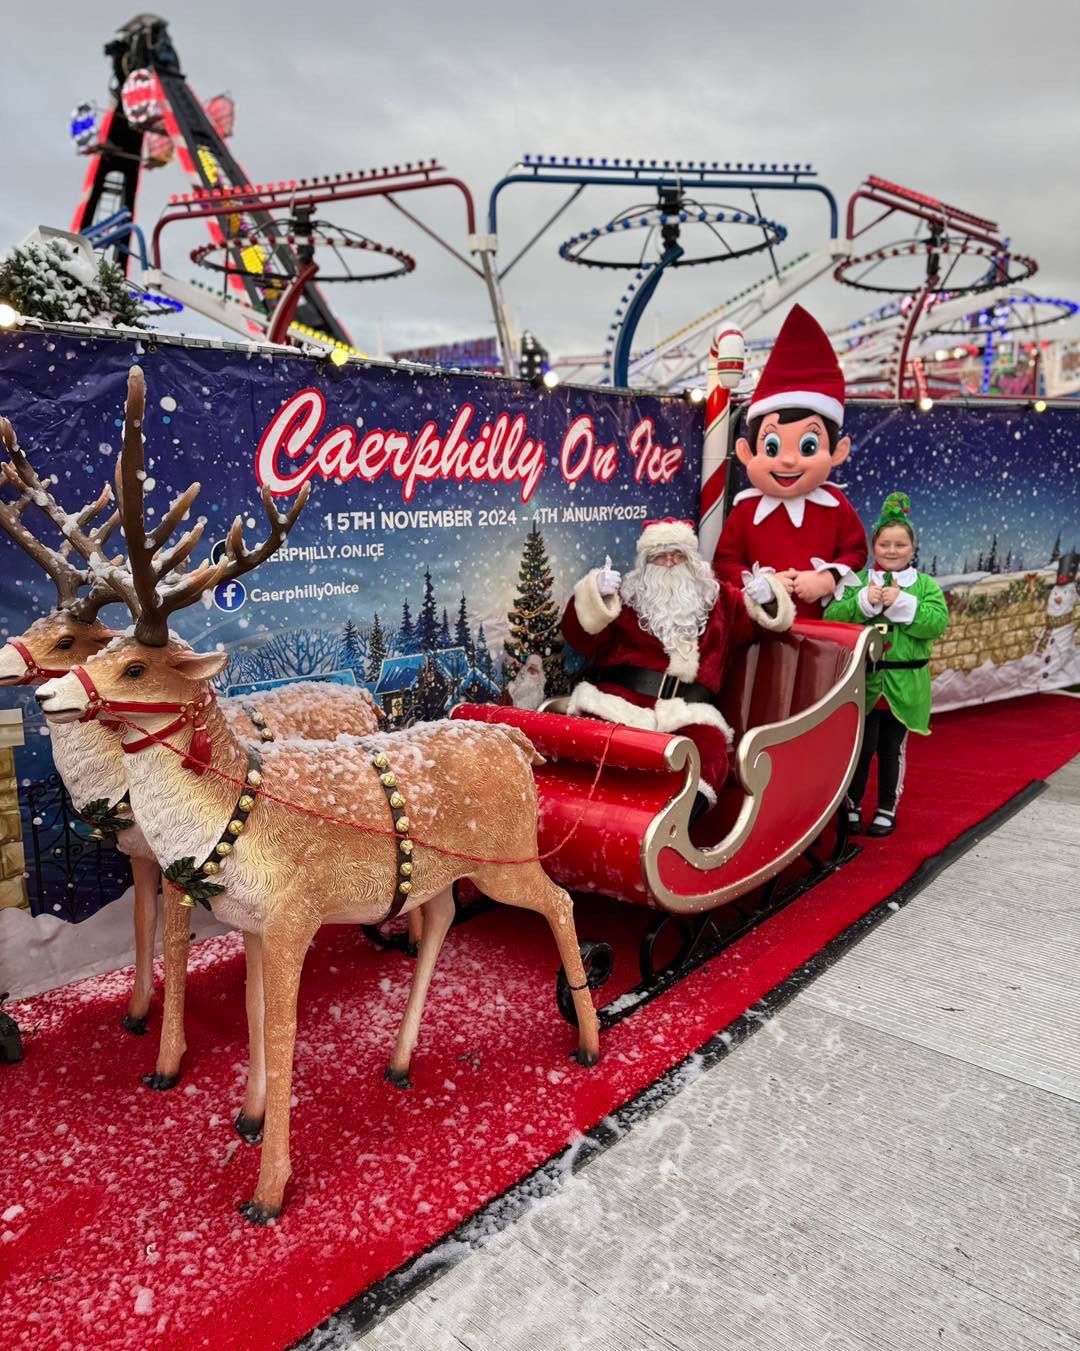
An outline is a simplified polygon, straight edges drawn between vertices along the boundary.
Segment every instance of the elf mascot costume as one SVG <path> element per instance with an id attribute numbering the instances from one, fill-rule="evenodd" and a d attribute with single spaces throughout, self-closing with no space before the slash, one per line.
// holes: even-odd
<path id="1" fill-rule="evenodd" d="M 826 481 L 831 471 L 848 459 L 851 439 L 841 435 L 844 407 L 844 377 L 829 339 L 813 316 L 796 304 L 784 322 L 747 410 L 746 436 L 738 438 L 735 451 L 752 486 L 736 494 L 716 549 L 713 566 L 719 580 L 738 585 L 745 570 L 774 571 L 792 596 L 799 618 L 821 618 L 822 607 L 851 587 L 867 559 L 865 531 L 855 511 L 841 490 Z"/>

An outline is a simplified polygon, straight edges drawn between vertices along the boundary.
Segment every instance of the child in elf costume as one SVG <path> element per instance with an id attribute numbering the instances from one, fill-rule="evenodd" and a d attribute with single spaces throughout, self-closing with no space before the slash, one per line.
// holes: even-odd
<path id="1" fill-rule="evenodd" d="M 823 605 L 841 596 L 868 559 L 863 523 L 841 490 L 826 481 L 831 471 L 848 459 L 851 439 L 842 435 L 845 388 L 843 374 L 828 336 L 808 311 L 796 304 L 785 319 L 747 410 L 746 435 L 738 439 L 735 452 L 752 486 L 736 494 L 712 559 L 718 580 L 741 587 L 743 571 L 775 573 L 795 602 L 798 618 L 821 618 Z"/>
<path id="2" fill-rule="evenodd" d="M 884 657 L 867 672 L 867 712 L 861 753 L 846 801 L 849 828 L 854 834 L 862 831 L 861 805 L 873 756 L 878 756 L 878 807 L 867 833 L 874 836 L 890 835 L 895 828 L 897 805 L 903 786 L 907 732 L 928 734 L 931 703 L 929 660 L 933 641 L 945 632 L 949 616 L 943 592 L 935 581 L 911 566 L 917 543 L 909 518 L 910 504 L 906 494 L 897 492 L 888 495 L 872 531 L 873 565 L 859 573 L 858 585 L 826 608 L 825 619 L 883 626 L 886 632 Z"/>

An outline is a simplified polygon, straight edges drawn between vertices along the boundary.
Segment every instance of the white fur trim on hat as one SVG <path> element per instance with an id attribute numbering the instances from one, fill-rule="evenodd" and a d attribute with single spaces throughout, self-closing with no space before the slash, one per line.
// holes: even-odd
<path id="1" fill-rule="evenodd" d="M 684 521 L 654 521 L 646 524 L 637 542 L 636 550 L 639 554 L 647 550 L 670 548 L 676 548 L 697 553 L 699 549 L 698 536 L 690 524 Z"/>
<path id="2" fill-rule="evenodd" d="M 578 582 L 574 590 L 574 608 L 577 619 L 586 633 L 592 636 L 600 633 L 619 616 L 622 607 L 620 598 L 617 594 L 607 597 L 601 596 L 597 584 L 597 578 L 601 569 L 594 569 Z"/>
<path id="3" fill-rule="evenodd" d="M 745 607 L 751 619 L 765 629 L 776 632 L 782 632 L 791 628 L 796 614 L 794 602 L 781 581 L 773 572 L 765 575 L 773 591 L 777 606 L 776 615 L 771 615 L 759 604 L 743 593 Z"/>
<path id="4" fill-rule="evenodd" d="M 793 408 L 805 408 L 822 415 L 841 427 L 843 423 L 844 406 L 840 401 L 816 391 L 783 391 L 751 403 L 746 415 L 748 421 L 772 412 Z"/>

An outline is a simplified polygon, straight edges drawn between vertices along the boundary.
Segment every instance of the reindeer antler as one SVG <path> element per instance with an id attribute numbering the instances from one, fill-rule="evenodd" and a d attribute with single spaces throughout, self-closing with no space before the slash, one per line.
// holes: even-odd
<path id="1" fill-rule="evenodd" d="M 285 515 L 276 512 L 269 489 L 264 487 L 261 494 L 271 531 L 265 541 L 249 553 L 244 544 L 241 517 L 235 518 L 227 537 L 225 556 L 216 564 L 206 561 L 167 587 L 160 586 L 164 574 L 176 571 L 189 557 L 204 532 L 205 520 L 200 520 L 169 548 L 162 549 L 169 535 L 190 508 L 201 488 L 196 482 L 177 497 L 154 530 L 146 534 L 143 494 L 144 464 L 142 425 L 145 406 L 145 381 L 140 367 L 133 366 L 129 375 L 123 442 L 116 473 L 117 493 L 127 550 L 133 596 L 132 612 L 137 615 L 134 638 L 150 647 L 168 644 L 168 616 L 191 603 L 206 590 L 252 570 L 274 552 L 285 539 L 310 495 L 310 484 L 305 484 L 291 510 Z"/>
<path id="2" fill-rule="evenodd" d="M 107 484 L 96 499 L 74 514 L 67 512 L 57 501 L 49 489 L 49 481 L 40 478 L 19 445 L 13 428 L 7 419 L 0 419 L 0 438 L 10 458 L 0 466 L 2 477 L 20 493 L 20 498 L 6 512 L 2 523 L 5 529 L 54 580 L 58 591 L 57 608 L 66 610 L 81 622 L 91 623 L 105 604 L 124 599 L 108 576 L 97 571 L 106 562 L 102 550 L 119 519 L 119 512 L 113 512 L 103 523 L 87 532 L 83 529 L 112 501 L 112 490 Z M 21 533 L 12 529 L 12 513 L 18 517 L 31 501 L 57 526 L 64 538 L 57 551 L 38 541 L 24 525 Z M 88 569 L 78 569 L 68 561 L 73 546 L 91 563 Z M 122 561 L 119 557 L 112 563 L 113 568 Z M 88 586 L 88 591 L 80 596 L 80 589 Z"/>
<path id="3" fill-rule="evenodd" d="M 57 589 L 57 609 L 67 611 L 82 622 L 91 622 L 103 605 L 119 598 L 107 582 L 96 578 L 92 580 L 89 571 L 75 567 L 68 558 L 74 537 L 88 542 L 95 551 L 99 549 L 116 523 L 115 515 L 87 536 L 82 530 L 112 498 L 108 486 L 99 497 L 75 515 L 70 515 L 61 508 L 33 469 L 18 443 L 14 429 L 8 419 L 0 417 L 0 440 L 10 459 L 0 467 L 4 480 L 17 488 L 20 497 L 13 503 L 0 502 L 0 526 L 52 579 Z M 21 519 L 23 511 L 32 502 L 40 508 L 64 531 L 65 541 L 59 550 L 54 550 L 36 538 Z M 91 582 L 89 593 L 80 597 L 80 590 Z"/>

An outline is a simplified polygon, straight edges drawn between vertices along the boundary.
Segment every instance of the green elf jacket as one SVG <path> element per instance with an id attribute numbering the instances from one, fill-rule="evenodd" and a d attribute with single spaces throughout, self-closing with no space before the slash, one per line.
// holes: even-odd
<path id="1" fill-rule="evenodd" d="M 868 585 L 885 585 L 887 574 L 874 568 L 865 569 L 858 574 L 860 586 L 850 586 L 841 598 L 830 603 L 824 614 L 824 619 L 852 623 L 885 625 L 885 652 L 880 666 L 868 672 L 866 706 L 869 712 L 883 695 L 895 717 L 911 731 L 928 734 L 931 705 L 931 681 L 928 662 L 933 643 L 947 628 L 949 617 L 943 591 L 934 580 L 909 566 L 891 579 L 902 592 L 887 610 L 871 606 L 867 596 Z M 889 662 L 923 662 L 919 667 L 891 668 Z"/>

